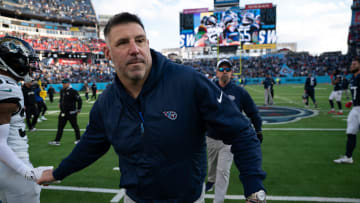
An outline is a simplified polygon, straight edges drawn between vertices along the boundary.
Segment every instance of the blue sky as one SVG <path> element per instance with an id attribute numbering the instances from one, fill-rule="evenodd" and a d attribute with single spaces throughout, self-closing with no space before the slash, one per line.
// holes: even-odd
<path id="1" fill-rule="evenodd" d="M 338 51 L 347 52 L 347 37 L 351 19 L 351 10 L 352 0 L 267 0 L 240 0 L 240 5 L 242 8 L 245 4 L 266 3 L 274 3 L 277 7 L 277 42 L 297 42 L 298 47 L 298 51 L 308 51 L 312 54 L 319 54 L 326 51 Z M 160 51 L 162 48 L 174 48 L 179 47 L 179 14 L 183 9 L 198 8 L 206 8 L 213 9 L 213 0 L 92 0 L 94 6 L 97 14 L 109 14 L 111 15 L 125 11 L 137 14 L 143 21 L 150 43 L 150 47 Z"/>

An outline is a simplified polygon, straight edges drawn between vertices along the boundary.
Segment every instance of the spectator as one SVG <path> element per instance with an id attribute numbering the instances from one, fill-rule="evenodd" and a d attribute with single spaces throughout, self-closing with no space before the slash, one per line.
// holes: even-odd
<path id="1" fill-rule="evenodd" d="M 53 103 L 54 99 L 55 90 L 50 84 L 50 87 L 48 89 L 47 94 L 48 92 L 50 102 Z"/>

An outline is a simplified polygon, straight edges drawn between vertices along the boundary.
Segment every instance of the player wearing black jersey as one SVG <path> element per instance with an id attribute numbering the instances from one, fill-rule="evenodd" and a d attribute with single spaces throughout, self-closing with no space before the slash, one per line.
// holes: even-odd
<path id="1" fill-rule="evenodd" d="M 334 87 L 334 88 L 329 97 L 329 101 L 331 108 L 331 110 L 327 113 L 331 114 L 334 114 L 343 115 L 341 100 L 342 94 L 342 76 L 338 70 L 335 70 L 333 76 L 332 80 L 332 84 Z M 336 100 L 339 110 L 336 114 L 333 101 L 335 99 Z"/>
<path id="2" fill-rule="evenodd" d="M 356 135 L 359 130 L 360 122 L 360 66 L 360 58 L 357 58 L 353 59 L 350 67 L 350 71 L 353 73 L 353 77 L 350 83 L 350 89 L 352 96 L 352 101 L 353 107 L 348 116 L 347 121 L 347 131 L 346 129 L 347 137 L 346 152 L 344 156 L 343 156 L 333 161 L 336 163 L 347 163 L 352 164 L 353 162 L 352 155 L 355 148 L 356 142 Z M 347 104 L 347 108 L 352 106 Z"/>
<path id="3" fill-rule="evenodd" d="M 309 107 L 309 97 L 311 98 L 315 108 L 317 108 L 317 105 L 315 97 L 315 87 L 317 84 L 316 78 L 310 73 L 309 72 L 307 79 L 306 78 L 304 89 L 305 93 L 305 97 L 306 101 L 305 103 L 306 107 Z"/>

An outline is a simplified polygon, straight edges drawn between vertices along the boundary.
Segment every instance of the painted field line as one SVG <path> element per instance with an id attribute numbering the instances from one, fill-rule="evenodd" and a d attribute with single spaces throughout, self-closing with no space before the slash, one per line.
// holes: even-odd
<path id="1" fill-rule="evenodd" d="M 87 192 L 104 193 L 110 193 L 117 194 L 122 190 L 118 189 L 114 189 L 98 188 L 81 187 L 67 186 L 58 186 L 51 185 L 47 186 L 42 186 L 41 185 L 42 189 L 55 190 L 75 191 L 83 192 Z"/>
<path id="2" fill-rule="evenodd" d="M 125 193 L 125 190 L 123 189 L 122 188 L 118 194 L 117 192 L 117 195 L 113 197 L 113 199 L 109 202 L 114 203 L 120 202 L 120 200 L 124 197 Z"/>
<path id="3" fill-rule="evenodd" d="M 269 196 L 268 195 L 267 200 L 290 201 L 295 201 L 318 202 L 328 202 L 349 203 L 360 203 L 360 199 L 352 198 L 330 197 L 317 197 L 295 196 Z M 56 186 L 50 185 L 52 186 L 42 186 L 42 189 L 53 190 L 77 191 L 86 192 L 109 193 L 118 194 L 110 201 L 113 202 L 119 202 L 123 197 L 125 193 L 125 189 L 117 189 L 95 188 L 84 187 L 62 186 Z M 238 200 L 243 200 L 245 199 L 243 195 L 227 195 L 226 194 L 225 199 Z M 205 198 L 210 199 L 214 199 L 214 195 L 212 194 L 205 194 Z"/>
<path id="4" fill-rule="evenodd" d="M 269 131 L 344 131 L 347 129 L 345 128 L 262 128 L 262 130 Z M 39 129 L 37 128 L 35 132 L 37 131 L 44 132 L 54 132 L 58 130 L 56 129 Z M 69 131 L 73 132 L 75 130 L 71 129 L 64 129 L 64 131 Z M 80 131 L 85 131 L 85 129 L 80 129 Z"/>
<path id="5" fill-rule="evenodd" d="M 344 131 L 347 129 L 343 128 L 262 128 L 262 130 L 273 131 Z"/>

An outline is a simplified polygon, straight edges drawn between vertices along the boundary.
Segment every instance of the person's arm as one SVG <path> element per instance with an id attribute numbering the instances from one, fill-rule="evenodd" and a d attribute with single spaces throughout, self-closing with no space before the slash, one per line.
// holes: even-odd
<path id="1" fill-rule="evenodd" d="M 248 118 L 250 118 L 251 122 L 252 123 L 254 127 L 258 138 L 260 138 L 259 139 L 261 143 L 263 139 L 262 130 L 262 120 L 261 118 L 257 107 L 253 100 L 249 94 L 245 89 L 242 88 L 240 89 L 241 93 L 241 99 L 240 99 L 242 104 L 243 110 Z"/>
<path id="2" fill-rule="evenodd" d="M 212 138 L 216 139 L 220 139 L 226 144 L 232 144 L 231 150 L 234 155 L 234 161 L 240 172 L 240 179 L 243 184 L 246 198 L 253 193 L 265 188 L 261 180 L 265 179 L 266 173 L 261 169 L 262 159 L 262 155 L 259 141 L 255 132 L 248 121 L 228 97 L 221 93 L 221 90 L 199 73 L 195 73 L 193 79 L 195 83 L 194 92 L 201 116 L 206 123 L 208 130 L 214 132 Z"/>
<path id="3" fill-rule="evenodd" d="M 81 112 L 82 105 L 82 101 L 81 97 L 77 91 L 75 91 L 75 98 L 77 102 L 77 111 L 80 112 Z"/>
<path id="4" fill-rule="evenodd" d="M 0 161 L 4 163 L 6 165 L 11 168 L 25 178 L 29 180 L 35 180 L 35 177 L 33 173 L 33 169 L 25 164 L 22 160 L 19 159 L 12 149 L 8 146 L 7 141 L 8 135 L 9 137 L 10 125 L 10 121 L 12 113 L 18 111 L 19 106 L 15 103 L 0 103 Z"/>
<path id="5" fill-rule="evenodd" d="M 81 141 L 77 144 L 73 150 L 60 164 L 54 171 L 50 170 L 44 172 L 40 179 L 38 180 L 38 184 L 46 184 L 52 182 L 56 180 L 61 180 L 70 175 L 88 166 L 94 162 L 98 159 L 108 151 L 110 147 L 110 142 L 106 139 L 105 134 L 105 127 L 103 124 L 101 114 L 102 109 L 100 105 L 96 102 L 93 107 L 90 113 L 90 120 L 85 132 L 81 137 Z"/>

